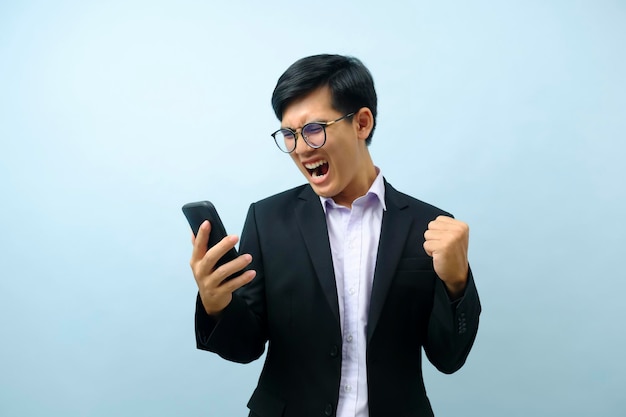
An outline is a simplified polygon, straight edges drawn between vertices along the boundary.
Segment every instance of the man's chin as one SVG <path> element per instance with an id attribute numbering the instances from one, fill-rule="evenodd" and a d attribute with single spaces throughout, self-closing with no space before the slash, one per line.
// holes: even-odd
<path id="1" fill-rule="evenodd" d="M 312 183 L 314 182 L 309 181 L 309 183 L 313 190 L 318 196 L 326 198 L 330 198 L 334 197 L 334 193 L 333 193 L 326 187 L 320 187 L 319 185 Z"/>

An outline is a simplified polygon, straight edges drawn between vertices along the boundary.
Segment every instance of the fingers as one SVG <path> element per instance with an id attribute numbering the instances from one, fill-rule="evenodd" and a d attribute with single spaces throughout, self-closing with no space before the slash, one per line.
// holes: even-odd
<path id="1" fill-rule="evenodd" d="M 206 268 L 213 269 L 219 260 L 230 250 L 235 246 L 238 241 L 238 237 L 234 235 L 228 235 L 219 242 L 209 249 L 203 256 L 202 263 L 206 264 Z"/>
<path id="2" fill-rule="evenodd" d="M 217 267 L 216 266 L 221 258 L 229 251 L 233 248 L 238 241 L 238 237 L 234 235 L 230 235 L 225 237 L 219 242 L 212 247 L 199 259 L 197 257 L 200 252 L 196 245 L 194 248 L 194 254 L 192 258 L 191 264 L 194 275 L 198 282 L 202 281 L 204 286 L 215 288 L 221 285 L 225 279 L 240 271 L 250 264 L 252 260 L 252 256 L 248 254 L 243 254 L 232 260 Z M 200 231 L 196 240 L 197 245 L 201 239 Z"/>
<path id="3" fill-rule="evenodd" d="M 231 293 L 252 281 L 256 275 L 256 271 L 252 270 L 248 270 L 243 273 L 237 277 L 221 283 L 220 286 L 225 291 Z"/>
<path id="4" fill-rule="evenodd" d="M 426 240 L 423 245 L 423 247 L 428 256 L 429 256 L 433 257 L 434 253 L 435 253 L 441 250 L 443 246 L 439 241 L 430 240 Z"/>
<path id="5" fill-rule="evenodd" d="M 449 232 L 445 230 L 434 230 L 428 229 L 424 234 L 425 241 L 426 240 L 440 240 L 446 236 Z"/>
<path id="6" fill-rule="evenodd" d="M 216 268 L 216 264 L 227 252 L 233 248 L 239 240 L 237 236 L 231 235 L 225 237 L 219 242 L 207 250 L 207 246 L 211 229 L 210 222 L 204 221 L 200 227 L 196 236 L 192 238 L 193 249 L 190 263 L 203 305 L 208 315 L 219 315 L 232 299 L 232 292 L 253 280 L 256 275 L 256 271 L 252 270 L 245 271 L 234 278 L 229 278 L 246 268 L 252 262 L 252 256 L 248 254 L 243 254 L 232 260 Z"/>
<path id="7" fill-rule="evenodd" d="M 250 264 L 252 260 L 252 256 L 248 254 L 242 254 L 235 259 L 220 266 L 213 271 L 211 275 L 211 279 L 214 283 L 215 286 L 222 284 L 223 280 L 240 271 Z"/>
<path id="8" fill-rule="evenodd" d="M 430 257 L 441 251 L 447 252 L 452 247 L 466 248 L 469 235 L 469 226 L 465 223 L 447 216 L 439 216 L 428 224 L 428 229 L 424 233 L 424 249 Z"/>
<path id="9" fill-rule="evenodd" d="M 240 275 L 235 278 L 224 280 L 247 266 L 251 262 L 252 258 L 249 254 L 244 254 L 201 277 L 200 279 L 196 276 L 198 286 L 201 299 L 206 312 L 210 315 L 219 315 L 232 299 L 232 293 L 236 290 L 252 281 L 256 275 L 256 271 L 252 270 L 245 271 Z"/>
<path id="10" fill-rule="evenodd" d="M 431 221 L 428 225 L 428 230 L 450 230 L 469 231 L 469 226 L 463 222 L 447 216 L 438 216 L 435 220 Z"/>

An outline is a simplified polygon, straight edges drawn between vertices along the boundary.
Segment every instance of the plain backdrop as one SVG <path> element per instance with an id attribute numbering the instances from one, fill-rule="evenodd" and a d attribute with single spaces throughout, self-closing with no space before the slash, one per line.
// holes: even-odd
<path id="1" fill-rule="evenodd" d="M 278 151 L 269 134 L 280 126 L 271 109 L 270 98 L 278 76 L 295 60 L 316 53 L 340 53 L 359 57 L 373 73 L 379 97 L 378 126 L 370 149 L 375 163 L 396 188 L 451 212 L 471 226 L 470 259 L 483 305 L 479 334 L 466 366 L 450 377 L 425 364 L 426 385 L 437 416 L 623 416 L 626 410 L 625 254 L 626 3 L 622 1 L 317 1 L 56 1 L 2 1 L 0 5 L 0 416 L 244 416 L 263 361 L 241 366 L 194 348 L 193 317 L 196 288 L 189 266 L 190 232 L 179 208 L 188 201 L 213 200 L 229 232 L 239 234 L 250 203 L 305 181 L 288 157 Z"/>

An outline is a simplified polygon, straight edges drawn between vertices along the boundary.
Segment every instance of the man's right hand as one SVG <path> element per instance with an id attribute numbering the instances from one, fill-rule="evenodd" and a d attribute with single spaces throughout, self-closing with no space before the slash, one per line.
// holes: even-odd
<path id="1" fill-rule="evenodd" d="M 221 240 L 218 244 L 207 250 L 207 245 L 211 227 L 210 222 L 205 221 L 200 227 L 196 237 L 192 236 L 193 251 L 190 263 L 203 305 L 207 314 L 217 317 L 232 300 L 232 293 L 237 289 L 250 282 L 256 276 L 256 271 L 252 270 L 246 271 L 237 277 L 224 282 L 224 279 L 246 267 L 252 260 L 251 254 L 242 254 L 236 259 L 215 268 L 217 261 L 232 248 L 234 247 L 238 240 L 237 236 L 230 235 Z"/>

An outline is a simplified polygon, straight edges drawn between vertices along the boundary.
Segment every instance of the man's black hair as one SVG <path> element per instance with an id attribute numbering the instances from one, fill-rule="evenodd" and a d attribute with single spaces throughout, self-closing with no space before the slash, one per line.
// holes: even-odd
<path id="1" fill-rule="evenodd" d="M 321 87 L 328 86 L 331 94 L 331 103 L 334 109 L 345 114 L 357 111 L 363 107 L 369 108 L 374 118 L 374 125 L 370 134 L 366 140 L 366 144 L 370 145 L 376 123 L 377 109 L 377 97 L 372 76 L 368 69 L 357 58 L 338 55 L 321 54 L 303 58 L 297 61 L 286 70 L 279 79 L 272 95 L 272 106 L 277 118 L 282 120 L 284 110 L 295 100 L 303 97 Z"/>

